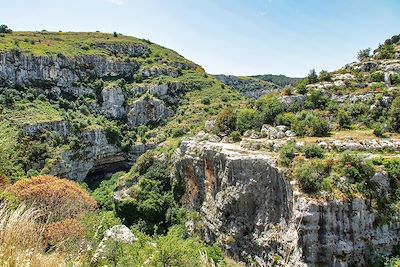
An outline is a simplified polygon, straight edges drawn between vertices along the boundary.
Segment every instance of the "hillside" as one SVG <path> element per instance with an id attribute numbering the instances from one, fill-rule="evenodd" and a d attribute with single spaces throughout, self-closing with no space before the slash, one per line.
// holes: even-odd
<path id="1" fill-rule="evenodd" d="M 273 74 L 250 76 L 241 76 L 225 75 L 222 74 L 218 75 L 214 75 L 214 77 L 226 85 L 230 86 L 238 91 L 247 97 L 252 99 L 256 99 L 266 94 L 282 90 L 287 86 L 294 86 L 302 79 L 298 78 L 292 78 L 282 75 L 271 75 Z"/>
<path id="2" fill-rule="evenodd" d="M 386 262 L 396 263 L 400 237 L 400 35 L 393 36 L 371 54 L 369 50 L 360 50 L 359 60 L 333 72 L 311 73 L 303 79 L 267 75 L 244 77 L 206 74 L 202 67 L 171 50 L 150 42 L 119 34 L 56 32 L 5 32 L 0 35 L 0 259 L 0 265 L 12 266 L 188 266 L 382 266 Z"/>

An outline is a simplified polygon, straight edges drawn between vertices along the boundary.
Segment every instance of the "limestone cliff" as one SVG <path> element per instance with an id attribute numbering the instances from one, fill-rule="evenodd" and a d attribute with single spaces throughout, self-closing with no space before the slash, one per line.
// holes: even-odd
<path id="1" fill-rule="evenodd" d="M 279 258 L 282 264 L 287 263 L 291 266 L 368 266 L 369 262 L 378 256 L 390 253 L 400 244 L 400 224 L 393 221 L 385 224 L 377 224 L 377 214 L 361 199 L 348 202 L 335 201 L 319 202 L 308 198 L 295 191 L 283 173 L 275 166 L 272 154 L 250 151 L 233 144 L 213 143 L 207 141 L 192 140 L 183 142 L 176 154 L 174 179 L 184 182 L 186 191 L 182 201 L 185 206 L 199 211 L 204 225 L 203 234 L 208 242 L 219 241 L 229 254 L 239 259 L 247 261 L 255 260 L 263 267 Z"/>

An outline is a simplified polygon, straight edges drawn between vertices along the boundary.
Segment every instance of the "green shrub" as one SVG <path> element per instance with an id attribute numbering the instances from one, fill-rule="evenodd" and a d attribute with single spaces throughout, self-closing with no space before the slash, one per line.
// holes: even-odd
<path id="1" fill-rule="evenodd" d="M 384 130 L 382 126 L 383 125 L 379 123 L 375 123 L 373 126 L 373 134 L 378 137 L 384 137 Z"/>
<path id="2" fill-rule="evenodd" d="M 361 61 L 368 59 L 370 56 L 371 48 L 366 48 L 368 49 L 361 50 L 358 52 L 357 57 L 358 60 Z"/>
<path id="3" fill-rule="evenodd" d="M 305 103 L 305 108 L 310 109 L 324 109 L 329 100 L 327 96 L 325 96 L 323 92 L 320 90 L 314 89 L 309 94 Z"/>
<path id="4" fill-rule="evenodd" d="M 304 79 L 302 80 L 297 84 L 296 89 L 297 93 L 299 94 L 303 94 L 303 95 L 307 93 L 307 88 L 305 87 L 309 84 L 308 79 Z"/>
<path id="5" fill-rule="evenodd" d="M 236 129 L 236 114 L 233 108 L 227 107 L 229 108 L 226 108 L 219 113 L 216 118 L 216 125 L 220 130 L 221 131 L 228 134 Z"/>
<path id="6" fill-rule="evenodd" d="M 316 69 L 312 69 L 312 71 L 311 69 L 307 77 L 308 81 L 310 84 L 314 84 L 314 83 L 318 82 L 318 76 L 315 70 Z"/>
<path id="7" fill-rule="evenodd" d="M 371 161 L 366 160 L 358 155 L 353 153 L 345 152 L 340 157 L 339 162 L 337 166 L 337 171 L 352 181 L 357 182 L 364 182 L 368 181 L 373 176 L 375 172 L 374 167 Z"/>
<path id="8" fill-rule="evenodd" d="M 303 151 L 307 159 L 315 158 L 323 158 L 324 156 L 324 150 L 319 146 L 315 144 L 308 144 L 304 146 Z"/>
<path id="9" fill-rule="evenodd" d="M 0 25 L 0 33 L 12 33 L 12 30 L 10 28 L 9 29 L 7 25 Z"/>
<path id="10" fill-rule="evenodd" d="M 120 144 L 122 139 L 121 133 L 121 129 L 118 126 L 114 125 L 107 125 L 106 129 L 106 133 L 107 139 L 111 144 Z"/>
<path id="11" fill-rule="evenodd" d="M 291 142 L 281 148 L 279 152 L 280 152 L 280 163 L 284 166 L 289 166 L 293 161 L 297 153 L 297 149 L 296 148 L 295 143 Z"/>
<path id="12" fill-rule="evenodd" d="M 271 97 L 272 96 L 264 96 L 256 101 L 256 109 L 262 113 L 263 123 L 269 124 L 273 124 L 275 120 L 276 116 L 284 111 L 284 106 L 282 102 L 276 97 L 275 96 Z"/>
<path id="13" fill-rule="evenodd" d="M 243 132 L 247 130 L 252 129 L 260 130 L 261 127 L 263 123 L 262 116 L 260 113 L 255 110 L 251 109 L 240 109 L 237 115 L 236 124 L 236 128 L 241 132 Z"/>
<path id="14" fill-rule="evenodd" d="M 391 105 L 389 110 L 388 117 L 391 127 L 394 131 L 400 133 L 400 96 L 394 99 Z"/>
<path id="15" fill-rule="evenodd" d="M 239 131 L 233 131 L 230 135 L 230 136 L 234 142 L 240 142 L 242 140 L 241 135 Z"/>
<path id="16" fill-rule="evenodd" d="M 210 98 L 206 97 L 202 99 L 201 102 L 202 104 L 206 105 L 210 105 L 211 101 Z"/>
<path id="17" fill-rule="evenodd" d="M 370 77 L 371 82 L 384 82 L 384 73 L 381 71 L 375 71 L 377 72 L 373 72 Z"/>
<path id="18" fill-rule="evenodd" d="M 392 84 L 396 85 L 400 85 L 400 74 L 393 74 L 390 76 Z"/>
<path id="19" fill-rule="evenodd" d="M 293 177 L 297 180 L 302 191 L 308 194 L 315 194 L 319 192 L 321 188 L 321 182 L 328 174 L 328 173 L 324 165 L 323 161 L 319 160 L 313 160 L 311 161 L 306 161 L 296 165 L 293 171 Z"/>
<path id="20" fill-rule="evenodd" d="M 349 112 L 343 109 L 340 109 L 337 114 L 337 121 L 340 127 L 340 128 L 345 129 L 349 129 L 351 125 L 351 118 Z"/>
<path id="21" fill-rule="evenodd" d="M 296 120 L 292 124 L 291 128 L 294 133 L 299 136 L 312 136 L 323 137 L 329 135 L 329 125 L 327 121 L 323 119 L 316 113 L 312 111 L 302 111 L 296 115 Z"/>
<path id="22" fill-rule="evenodd" d="M 275 121 L 277 125 L 284 125 L 290 127 L 292 124 L 296 119 L 296 117 L 294 113 L 288 112 L 290 113 L 284 113 L 277 115 Z"/>
<path id="23" fill-rule="evenodd" d="M 186 132 L 185 129 L 181 128 L 175 128 L 173 129 L 172 129 L 171 133 L 171 137 L 175 138 L 183 136 Z"/>
<path id="24" fill-rule="evenodd" d="M 387 44 L 389 45 L 384 45 L 379 48 L 378 50 L 377 59 L 393 59 L 395 56 L 395 49 L 393 45 L 391 44 Z"/>
<path id="25" fill-rule="evenodd" d="M 137 170 L 141 175 L 145 173 L 148 169 L 149 167 L 153 165 L 154 161 L 154 153 L 150 151 L 149 151 L 147 152 L 146 152 L 138 158 L 135 165 Z"/>
<path id="26" fill-rule="evenodd" d="M 322 70 L 319 75 L 319 80 L 322 81 L 326 81 L 328 82 L 332 80 L 332 74 L 330 72 L 323 70 Z"/>

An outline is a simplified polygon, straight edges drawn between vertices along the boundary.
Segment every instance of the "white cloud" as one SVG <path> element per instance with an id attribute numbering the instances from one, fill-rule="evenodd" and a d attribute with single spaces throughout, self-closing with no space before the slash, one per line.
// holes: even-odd
<path id="1" fill-rule="evenodd" d="M 123 0 L 109 0 L 107 1 L 113 4 L 118 5 L 120 6 L 125 5 L 125 1 Z"/>

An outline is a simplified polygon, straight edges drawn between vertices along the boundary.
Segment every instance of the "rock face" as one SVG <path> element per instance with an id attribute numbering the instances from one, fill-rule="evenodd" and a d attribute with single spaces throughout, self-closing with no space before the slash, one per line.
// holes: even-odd
<path id="1" fill-rule="evenodd" d="M 85 131 L 81 134 L 82 144 L 80 144 L 80 148 L 64 152 L 58 158 L 57 162 L 51 166 L 50 173 L 52 175 L 63 177 L 81 182 L 84 181 L 88 174 L 92 169 L 101 168 L 104 166 L 110 166 L 107 168 L 111 168 L 113 164 L 119 164 L 123 163 L 132 164 L 138 157 L 149 149 L 155 148 L 153 144 L 139 144 L 131 148 L 130 152 L 124 153 L 117 146 L 109 142 L 104 131 L 100 129 L 91 130 Z"/>
<path id="2" fill-rule="evenodd" d="M 306 198 L 297 193 L 293 194 L 292 188 L 278 168 L 274 166 L 274 159 L 266 153 L 248 151 L 232 144 L 190 140 L 183 142 L 177 152 L 174 179 L 184 182 L 186 191 L 182 201 L 185 206 L 199 211 L 204 225 L 204 237 L 211 242 L 218 240 L 229 254 L 239 259 L 247 261 L 255 260 L 262 266 L 268 266 L 277 255 L 291 266 L 369 266 L 369 260 L 392 252 L 400 242 L 400 224 L 392 223 L 377 225 L 377 216 L 362 199 L 349 202 L 332 201 L 328 202 L 318 202 Z"/>
<path id="3" fill-rule="evenodd" d="M 150 122 L 158 122 L 164 119 L 166 119 L 173 115 L 173 111 L 165 105 L 163 101 L 156 98 L 142 98 L 137 100 L 133 103 L 129 105 L 127 119 L 128 117 L 128 123 L 131 128 L 134 128 L 140 125 L 144 125 Z"/>
<path id="4" fill-rule="evenodd" d="M 115 119 L 121 118 L 126 115 L 126 111 L 124 106 L 125 100 L 125 98 L 121 88 L 114 88 L 110 89 L 106 88 L 101 91 L 103 101 L 102 106 L 102 111 L 107 117 Z"/>
<path id="5" fill-rule="evenodd" d="M 77 82 L 92 77 L 102 78 L 105 77 L 131 77 L 140 67 L 135 63 L 119 62 L 111 61 L 104 57 L 98 56 L 83 56 L 71 59 L 63 56 L 57 56 L 53 57 L 49 56 L 34 57 L 29 55 L 12 53 L 4 53 L 0 55 L 0 86 L 11 84 L 23 86 L 28 86 L 44 88 L 59 88 L 61 92 L 66 92 L 78 96 L 81 94 L 89 94 L 94 91 L 89 88 L 84 88 L 77 86 Z"/>
<path id="6" fill-rule="evenodd" d="M 94 259 L 105 258 L 109 257 L 115 253 L 115 246 L 117 243 L 128 244 L 133 244 L 138 240 L 132 233 L 129 228 L 124 225 L 116 225 L 106 231 L 104 237 L 99 244 L 94 254 Z"/>
<path id="7" fill-rule="evenodd" d="M 125 159 L 122 153 L 116 146 L 108 142 L 105 132 L 101 130 L 90 130 L 82 133 L 82 138 L 83 142 L 80 149 L 62 153 L 57 163 L 51 168 L 50 174 L 55 175 L 60 177 L 64 177 L 81 182 L 85 179 L 89 171 L 95 166 L 101 164 L 122 161 Z"/>
<path id="8" fill-rule="evenodd" d="M 199 147 L 196 142 L 184 141 L 178 151 L 176 166 L 175 179 L 185 181 L 185 194 L 182 200 L 185 206 L 201 212 L 206 229 L 205 236 L 207 241 L 226 240 L 225 248 L 230 252 L 243 258 L 264 254 L 265 247 L 257 239 L 267 233 L 271 229 L 279 225 L 283 227 L 287 226 L 291 215 L 292 207 L 290 186 L 277 169 L 272 166 L 268 156 L 253 154 L 244 155 L 230 150 L 228 145 L 204 142 Z"/>

